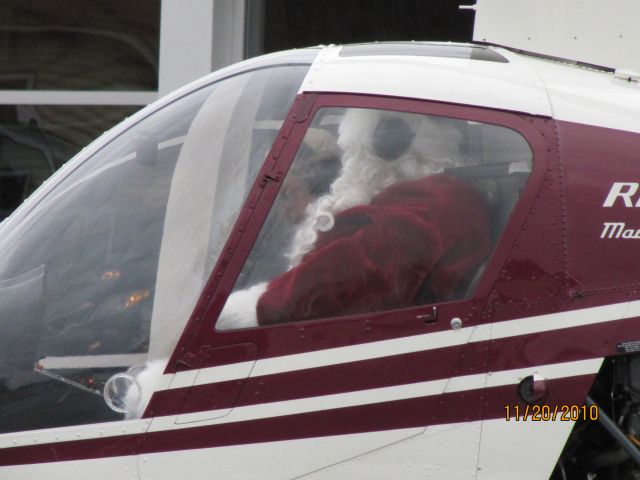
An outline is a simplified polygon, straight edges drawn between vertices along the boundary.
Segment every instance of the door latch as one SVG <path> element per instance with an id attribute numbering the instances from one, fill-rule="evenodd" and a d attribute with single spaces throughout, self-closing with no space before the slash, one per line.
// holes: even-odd
<path id="1" fill-rule="evenodd" d="M 438 317 L 437 311 L 437 307 L 434 306 L 430 312 L 422 313 L 416 316 L 416 318 L 422 320 L 426 323 L 434 323 L 437 321 Z"/>

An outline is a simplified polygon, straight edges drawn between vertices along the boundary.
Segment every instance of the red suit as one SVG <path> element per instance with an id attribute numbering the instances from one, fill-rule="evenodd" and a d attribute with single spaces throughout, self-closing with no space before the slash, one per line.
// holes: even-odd
<path id="1" fill-rule="evenodd" d="M 396 183 L 379 194 L 367 205 L 356 206 L 336 214 L 334 227 L 328 232 L 320 233 L 314 248 L 296 267 L 272 280 L 257 303 L 257 318 L 260 326 L 316 318 L 324 318 L 416 306 L 416 297 L 427 288 L 429 298 L 439 301 L 450 299 L 458 286 L 491 252 L 488 214 L 484 201 L 471 187 L 451 176 L 437 174 L 417 180 Z"/>

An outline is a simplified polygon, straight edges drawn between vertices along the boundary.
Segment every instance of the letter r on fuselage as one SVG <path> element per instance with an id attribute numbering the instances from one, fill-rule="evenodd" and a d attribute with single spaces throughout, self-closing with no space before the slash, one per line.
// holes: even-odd
<path id="1" fill-rule="evenodd" d="M 603 204 L 603 207 L 612 207 L 618 197 L 622 199 L 626 207 L 633 207 L 632 196 L 636 194 L 640 185 L 639 183 L 629 182 L 615 182 L 612 186 Z"/>

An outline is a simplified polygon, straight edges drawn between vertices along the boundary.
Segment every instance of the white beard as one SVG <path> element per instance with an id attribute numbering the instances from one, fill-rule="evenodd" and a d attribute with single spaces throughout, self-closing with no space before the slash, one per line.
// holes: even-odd
<path id="1" fill-rule="evenodd" d="M 346 114 L 340 127 L 338 145 L 343 149 L 341 173 L 331 185 L 329 193 L 320 197 L 308 205 L 303 219 L 292 241 L 289 251 L 286 255 L 290 260 L 289 269 L 293 268 L 299 264 L 304 256 L 313 250 L 319 232 L 330 231 L 334 225 L 334 215 L 355 206 L 369 204 L 373 198 L 388 187 L 400 181 L 417 179 L 443 171 L 445 167 L 458 165 L 458 146 L 461 136 L 460 132 L 450 125 L 436 125 L 437 121 L 421 115 L 394 114 L 409 120 L 416 135 L 411 145 L 401 157 L 388 161 L 376 156 L 371 150 L 373 131 L 371 127 L 380 117 L 380 112 L 373 110 L 353 109 Z"/>

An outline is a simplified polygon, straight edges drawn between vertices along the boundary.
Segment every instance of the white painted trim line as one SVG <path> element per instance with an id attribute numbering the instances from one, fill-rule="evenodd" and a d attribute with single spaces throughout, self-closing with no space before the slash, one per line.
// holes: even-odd
<path id="1" fill-rule="evenodd" d="M 155 418 L 58 428 L 34 432 L 21 432 L 0 435 L 0 449 L 15 447 L 33 444 L 52 443 L 121 435 L 129 435 L 146 431 L 152 432 L 176 430 L 220 424 L 225 424 L 315 412 L 333 409 L 352 407 L 438 395 L 443 393 L 460 392 L 516 384 L 523 378 L 535 372 L 548 379 L 566 378 L 597 373 L 602 365 L 603 357 L 577 361 L 535 366 L 497 372 L 467 375 L 437 380 L 313 397 L 237 407 L 229 415 L 229 409 L 199 412 L 180 415 L 181 423 L 175 423 L 176 416 L 172 415 Z"/>
<path id="2" fill-rule="evenodd" d="M 577 328 L 640 316 L 640 301 L 634 301 L 517 319 L 462 328 L 458 330 L 447 330 L 426 334 L 316 351 L 264 359 L 257 361 L 249 376 L 255 377 L 374 359 L 441 348 L 445 348 L 494 339 L 506 338 L 570 328 Z M 201 369 L 198 374 L 201 383 L 225 381 L 245 378 L 249 362 L 239 363 Z M 193 371 L 176 373 L 170 389 L 190 386 L 193 381 Z M 165 377 L 173 377 L 172 373 Z"/>
<path id="3" fill-rule="evenodd" d="M 585 360 L 520 368 L 487 374 L 475 374 L 409 384 L 313 397 L 237 407 L 228 415 L 229 409 L 199 412 L 180 415 L 180 424 L 175 423 L 175 416 L 155 417 L 149 432 L 192 428 L 195 424 L 199 427 L 209 425 L 223 424 L 308 413 L 340 408 L 344 408 L 439 395 L 445 392 L 462 392 L 482 389 L 486 386 L 491 387 L 514 385 L 527 376 L 536 373 L 548 379 L 566 378 L 598 373 L 604 358 L 594 358 Z"/>
<path id="4" fill-rule="evenodd" d="M 0 435 L 0 451 L 8 448 L 42 444 L 56 443 L 103 438 L 126 435 L 132 435 L 146 433 L 153 419 L 136 419 L 83 425 L 8 433 Z"/>
<path id="5" fill-rule="evenodd" d="M 69 356 L 48 356 L 36 362 L 41 368 L 49 370 L 56 369 L 76 369 L 99 368 L 104 368 L 127 367 L 144 364 L 146 360 L 147 354 L 108 354 L 104 355 L 91 355 Z"/>

